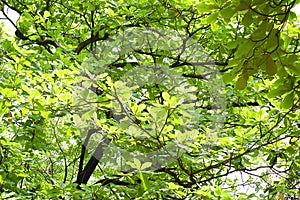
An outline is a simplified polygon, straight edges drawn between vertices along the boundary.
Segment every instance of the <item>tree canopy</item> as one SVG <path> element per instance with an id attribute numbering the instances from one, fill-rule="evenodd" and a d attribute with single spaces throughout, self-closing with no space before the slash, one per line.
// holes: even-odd
<path id="1" fill-rule="evenodd" d="M 300 139 L 299 122 L 300 76 L 299 18 L 292 10 L 300 0 L 181 0 L 148 0 L 108 1 L 96 0 L 80 1 L 44 0 L 1 0 L 0 7 L 5 18 L 12 23 L 16 30 L 14 35 L 8 35 L 2 27 L 0 38 L 1 69 L 0 84 L 0 183 L 1 199 L 281 199 L 300 199 Z M 15 24 L 7 14 L 6 9 L 15 10 L 20 16 Z"/>

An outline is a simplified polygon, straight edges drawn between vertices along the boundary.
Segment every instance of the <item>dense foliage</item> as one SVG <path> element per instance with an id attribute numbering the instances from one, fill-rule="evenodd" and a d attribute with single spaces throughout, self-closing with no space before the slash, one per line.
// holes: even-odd
<path id="1" fill-rule="evenodd" d="M 0 37 L 1 70 L 0 85 L 0 185 L 1 199 L 282 199 L 300 199 L 300 141 L 299 121 L 300 73 L 299 20 L 292 10 L 299 0 L 206 0 L 202 1 L 144 0 L 112 1 L 90 0 L 86 1 L 38 0 L 1 0 L 0 6 L 5 18 L 10 19 L 6 12 L 7 7 L 15 11 L 21 16 L 15 25 L 15 35 L 11 36 L 2 31 Z M 183 148 L 166 150 L 178 155 L 159 163 L 150 162 L 145 158 L 176 140 Z M 110 147 L 128 152 L 142 152 L 146 157 L 129 157 L 120 167 L 116 167 L 112 157 L 119 152 Z M 154 43 L 142 47 L 138 46 L 144 33 L 133 34 L 147 30 Z M 114 47 L 127 47 L 122 53 L 114 53 Z M 107 145 L 113 152 L 102 154 Z M 117 40 L 123 33 L 126 37 L 122 41 Z M 193 44 L 201 46 L 194 52 Z M 136 48 L 128 48 L 133 42 Z M 168 37 L 159 37 L 165 33 Z M 137 80 L 137 73 L 142 80 Z"/>

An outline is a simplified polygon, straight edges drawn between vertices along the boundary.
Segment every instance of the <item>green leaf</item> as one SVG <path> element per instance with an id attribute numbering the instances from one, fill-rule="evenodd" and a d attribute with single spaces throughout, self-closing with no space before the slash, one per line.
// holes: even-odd
<path id="1" fill-rule="evenodd" d="M 275 75 L 277 71 L 277 66 L 273 59 L 272 59 L 270 55 L 267 55 L 266 60 L 266 72 L 270 75 Z"/>
<path id="2" fill-rule="evenodd" d="M 47 18 L 52 15 L 50 13 L 49 11 L 45 11 L 44 14 L 45 15 L 42 17 Z"/>
<path id="3" fill-rule="evenodd" d="M 282 86 L 279 86 L 275 89 L 271 90 L 268 94 L 269 99 L 270 98 L 273 98 L 278 97 L 284 94 L 289 91 L 284 85 L 280 85 Z"/>
<path id="4" fill-rule="evenodd" d="M 300 74 L 300 70 L 298 66 L 295 66 L 291 64 L 286 64 L 286 67 L 292 71 L 294 73 L 299 76 Z"/>
<path id="5" fill-rule="evenodd" d="M 282 102 L 281 103 L 281 107 L 284 109 L 289 109 L 293 106 L 294 98 L 294 92 L 289 93 L 291 94 L 286 95 Z"/>
<path id="6" fill-rule="evenodd" d="M 139 159 L 135 158 L 133 160 L 135 165 L 137 169 L 140 169 L 141 167 L 141 163 Z"/>
<path id="7" fill-rule="evenodd" d="M 288 74 L 284 67 L 280 64 L 279 64 L 277 72 L 277 75 L 281 77 L 287 77 L 288 75 Z"/>
<path id="8" fill-rule="evenodd" d="M 239 41 L 239 43 L 237 51 L 236 50 L 235 55 L 238 59 L 239 58 L 243 56 L 247 56 L 247 53 L 248 55 L 250 51 L 253 50 L 254 44 L 253 42 L 247 39 L 243 39 Z"/>
<path id="9" fill-rule="evenodd" d="M 237 75 L 235 75 L 230 72 L 228 73 L 224 73 L 222 77 L 223 81 L 225 82 L 223 83 L 227 83 L 226 84 L 231 82 L 236 76 Z"/>
<path id="10" fill-rule="evenodd" d="M 293 21 L 293 20 L 297 19 L 297 14 L 295 12 L 291 11 L 290 13 L 289 11 L 289 20 Z"/>
<path id="11" fill-rule="evenodd" d="M 151 162 L 146 162 L 144 163 L 143 163 L 140 170 L 143 170 L 150 167 L 152 164 Z"/>
<path id="12" fill-rule="evenodd" d="M 227 7 L 221 10 L 221 16 L 225 19 L 229 19 L 235 14 L 235 10 L 233 6 L 229 6 L 231 7 Z"/>
<path id="13" fill-rule="evenodd" d="M 278 43 L 278 36 L 279 38 L 278 31 L 280 30 L 276 29 L 272 29 L 271 33 L 269 33 L 268 40 L 266 42 L 266 47 L 268 52 L 272 52 L 273 51 L 277 48 L 279 44 Z"/>
<path id="14" fill-rule="evenodd" d="M 198 3 L 196 6 L 198 11 L 201 13 L 204 12 L 211 12 L 213 9 L 217 9 L 218 7 L 217 5 L 206 3 Z"/>
<path id="15" fill-rule="evenodd" d="M 218 186 L 216 186 L 215 191 L 217 195 L 221 195 L 222 193 L 222 187 Z"/>
<path id="16" fill-rule="evenodd" d="M 227 43 L 226 46 L 228 49 L 235 49 L 237 47 L 238 43 L 237 41 L 231 41 Z"/>
<path id="17" fill-rule="evenodd" d="M 243 25 L 247 27 L 248 26 L 250 26 L 253 22 L 253 17 L 252 19 L 253 14 L 252 11 L 249 10 L 244 16 L 242 22 Z"/>
<path id="18" fill-rule="evenodd" d="M 169 189 L 172 190 L 177 190 L 178 189 L 183 187 L 175 184 L 176 183 L 170 182 L 168 184 Z"/>
<path id="19" fill-rule="evenodd" d="M 170 101 L 170 96 L 167 92 L 163 92 L 162 94 L 162 98 L 163 97 L 165 101 L 169 103 Z"/>
<path id="20" fill-rule="evenodd" d="M 236 8 L 237 11 L 240 11 L 249 9 L 249 5 L 247 1 L 245 1 L 247 2 L 244 1 L 240 2 L 240 3 Z"/>
<path id="21" fill-rule="evenodd" d="M 236 83 L 235 88 L 239 90 L 244 90 L 246 88 L 248 79 L 248 75 L 244 74 L 242 75 L 241 75 L 238 79 Z"/>
<path id="22" fill-rule="evenodd" d="M 211 14 L 206 18 L 206 23 L 211 24 L 215 24 L 217 20 L 217 18 L 219 14 L 216 12 L 215 12 Z"/>

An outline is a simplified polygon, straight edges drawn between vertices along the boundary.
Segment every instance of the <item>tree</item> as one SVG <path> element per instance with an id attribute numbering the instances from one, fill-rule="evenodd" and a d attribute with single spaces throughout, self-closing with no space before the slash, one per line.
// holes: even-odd
<path id="1" fill-rule="evenodd" d="M 267 1 L 257 0 L 246 1 L 242 0 L 227 1 L 223 0 L 187 1 L 73 1 L 1 0 L 0 7 L 5 17 L 9 20 L 4 9 L 12 9 L 20 15 L 14 37 L 1 32 L 1 49 L 0 114 L 1 118 L 0 157 L 0 184 L 1 198 L 36 199 L 215 199 L 295 199 L 300 197 L 299 169 L 300 165 L 298 110 L 299 100 L 299 19 L 291 9 L 300 2 L 296 0 Z M 128 155 L 126 162 L 120 165 L 125 168 L 112 167 L 112 156 L 123 151 Z M 170 156 L 164 163 L 146 160 L 152 152 L 161 157 L 166 156 L 161 151 Z M 127 152 L 141 152 L 144 156 L 136 157 Z M 174 140 L 182 148 L 174 148 Z M 142 40 L 144 46 L 139 46 Z"/>

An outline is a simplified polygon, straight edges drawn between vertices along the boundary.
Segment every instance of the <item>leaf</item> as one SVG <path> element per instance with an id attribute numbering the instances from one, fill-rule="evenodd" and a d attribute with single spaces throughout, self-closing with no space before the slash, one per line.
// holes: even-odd
<path id="1" fill-rule="evenodd" d="M 275 29 L 275 28 L 271 30 L 271 34 L 270 32 L 269 35 L 267 42 L 266 40 L 266 47 L 268 52 L 272 52 L 273 51 L 277 48 L 278 48 L 278 44 L 279 46 L 278 41 L 279 43 L 278 39 L 279 35 L 278 34 L 278 29 Z"/>
<path id="2" fill-rule="evenodd" d="M 200 3 L 196 5 L 198 11 L 202 13 L 203 12 L 210 12 L 211 10 L 211 9 L 208 4 L 204 3 Z"/>
<path id="3" fill-rule="evenodd" d="M 218 186 L 216 186 L 215 191 L 217 195 L 221 195 L 222 193 L 222 187 Z"/>
<path id="4" fill-rule="evenodd" d="M 251 36 L 251 40 L 259 41 L 265 39 L 266 37 L 266 31 L 267 31 L 261 24 L 261 26 L 257 28 L 257 30 L 252 33 Z"/>
<path id="5" fill-rule="evenodd" d="M 227 7 L 221 10 L 221 16 L 225 19 L 230 19 L 235 13 L 235 9 L 231 6 L 232 7 Z"/>
<path id="6" fill-rule="evenodd" d="M 172 190 L 177 190 L 178 189 L 183 187 L 175 184 L 176 183 L 170 182 L 168 184 L 169 189 Z"/>
<path id="7" fill-rule="evenodd" d="M 237 47 L 238 43 L 237 41 L 231 41 L 226 44 L 226 48 L 231 49 L 235 49 Z"/>
<path id="8" fill-rule="evenodd" d="M 210 12 L 214 9 L 217 9 L 218 7 L 217 5 L 205 3 L 200 3 L 196 5 L 198 11 L 202 13 L 205 12 Z"/>
<path id="9" fill-rule="evenodd" d="M 270 55 L 267 55 L 266 60 L 266 72 L 270 75 L 275 75 L 277 71 L 277 66 L 273 59 L 272 59 Z"/>
<path id="10" fill-rule="evenodd" d="M 281 103 L 281 107 L 284 109 L 290 109 L 293 105 L 294 96 L 294 92 L 292 92 L 286 96 L 285 97 Z"/>
<path id="11" fill-rule="evenodd" d="M 224 82 L 225 84 L 226 82 L 226 84 L 231 82 L 236 76 L 236 75 L 231 73 L 231 72 L 227 73 L 224 73 L 222 77 L 222 78 Z"/>
<path id="12" fill-rule="evenodd" d="M 244 10 L 249 9 L 249 4 L 244 1 L 242 1 L 236 8 L 237 11 L 241 11 Z"/>
<path id="13" fill-rule="evenodd" d="M 289 20 L 291 20 L 292 21 L 296 19 L 297 21 L 297 14 L 295 12 L 291 11 L 290 13 L 289 11 Z"/>
<path id="14" fill-rule="evenodd" d="M 288 74 L 284 67 L 280 64 L 279 65 L 277 71 L 277 75 L 281 77 L 287 77 L 288 75 Z"/>
<path id="15" fill-rule="evenodd" d="M 270 98 L 274 98 L 282 95 L 289 91 L 290 90 L 287 90 L 285 86 L 281 85 L 279 86 L 275 89 L 271 90 L 268 94 L 269 99 Z"/>
<path id="16" fill-rule="evenodd" d="M 244 74 L 242 75 L 241 75 L 238 79 L 236 83 L 235 88 L 239 90 L 242 90 L 246 88 L 248 79 L 248 75 Z"/>
<path id="17" fill-rule="evenodd" d="M 247 27 L 248 26 L 250 26 L 253 22 L 253 18 L 252 17 L 253 15 L 251 11 L 249 10 L 244 16 L 242 22 L 243 25 Z"/>
<path id="18" fill-rule="evenodd" d="M 44 18 L 47 18 L 52 15 L 50 13 L 49 11 L 45 11 L 44 14 Z"/>
<path id="19" fill-rule="evenodd" d="M 247 56 L 248 53 L 252 50 L 253 50 L 254 43 L 251 41 L 247 39 L 242 39 L 239 44 L 238 47 L 237 51 L 235 53 L 236 58 L 239 58 L 243 56 Z"/>
<path id="20" fill-rule="evenodd" d="M 122 118 L 119 124 L 119 128 L 124 129 L 122 130 L 126 130 L 131 124 L 131 123 L 128 117 L 123 117 L 125 118 Z"/>
<path id="21" fill-rule="evenodd" d="M 136 169 L 141 169 L 141 163 L 139 159 L 135 158 L 133 160 L 136 167 Z"/>
<path id="22" fill-rule="evenodd" d="M 300 75 L 300 71 L 299 67 L 289 64 L 286 64 L 286 67 L 290 69 L 291 71 L 297 75 Z"/>
<path id="23" fill-rule="evenodd" d="M 217 12 L 210 14 L 206 19 L 206 23 L 211 24 L 215 24 L 217 20 L 218 14 Z"/>
<path id="24" fill-rule="evenodd" d="M 141 161 L 138 160 L 140 159 L 134 158 L 133 157 L 133 162 L 126 162 L 126 164 L 135 169 L 136 169 L 140 170 L 141 168 Z"/>
<path id="25" fill-rule="evenodd" d="M 170 96 L 167 92 L 163 92 L 162 94 L 162 98 L 163 97 L 165 101 L 169 103 L 170 101 Z"/>
<path id="26" fill-rule="evenodd" d="M 151 162 L 147 162 L 143 163 L 140 169 L 141 170 L 143 170 L 150 167 L 152 164 Z"/>

